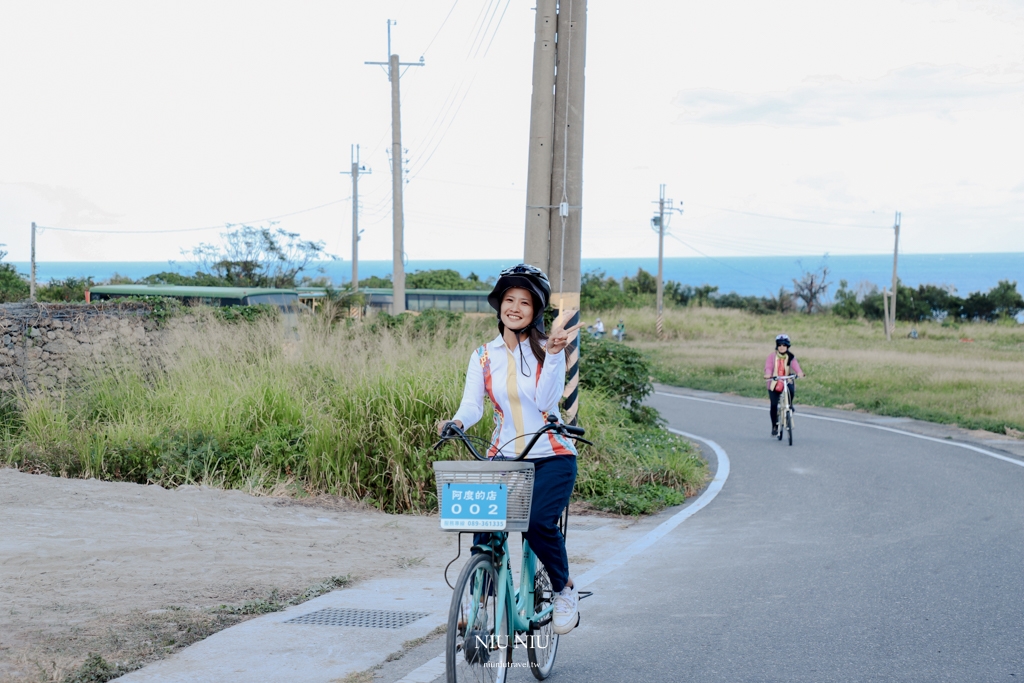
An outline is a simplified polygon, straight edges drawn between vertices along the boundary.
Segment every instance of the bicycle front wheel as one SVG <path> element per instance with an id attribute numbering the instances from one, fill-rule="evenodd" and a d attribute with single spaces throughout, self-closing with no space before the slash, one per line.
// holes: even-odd
<path id="1" fill-rule="evenodd" d="M 460 574 L 455 584 L 449 615 L 446 642 L 446 683 L 504 683 L 511 654 L 506 615 L 501 624 L 496 624 L 497 573 L 490 556 L 482 553 L 473 555 Z"/>
<path id="2" fill-rule="evenodd" d="M 786 426 L 788 437 L 788 442 L 791 447 L 793 443 L 793 418 L 792 411 L 788 410 L 786 417 Z"/>
<path id="3" fill-rule="evenodd" d="M 527 652 L 530 669 L 536 679 L 543 680 L 549 675 L 553 667 L 557 651 L 559 635 L 554 633 L 550 613 L 546 619 L 546 623 L 530 631 L 528 635 Z M 535 595 L 535 613 L 539 613 L 550 605 L 554 597 L 549 576 L 542 564 L 538 560 L 534 583 Z"/>

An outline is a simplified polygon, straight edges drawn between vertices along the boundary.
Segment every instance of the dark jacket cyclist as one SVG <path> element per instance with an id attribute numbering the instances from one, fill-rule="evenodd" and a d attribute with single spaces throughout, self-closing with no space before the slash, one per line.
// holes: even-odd
<path id="1" fill-rule="evenodd" d="M 512 458 L 523 451 L 530 435 L 544 426 L 549 415 L 559 416 L 558 402 L 564 392 L 566 368 L 565 349 L 572 334 L 582 327 L 583 323 L 565 329 L 560 319 L 555 321 L 550 335 L 545 335 L 543 314 L 550 300 L 551 289 L 546 275 L 539 269 L 524 263 L 502 271 L 487 300 L 497 312 L 499 335 L 473 352 L 469 361 L 461 406 L 451 420 L 466 430 L 482 418 L 486 398 L 492 402 L 494 425 L 488 456 L 494 458 L 499 452 Z M 575 445 L 556 432 L 549 432 L 536 443 L 526 457 L 535 466 L 534 483 L 529 529 L 523 536 L 548 572 L 555 595 L 552 625 L 557 634 L 569 633 L 578 623 L 578 594 L 570 577 L 565 542 L 558 525 L 562 510 L 568 505 L 577 473 Z"/>

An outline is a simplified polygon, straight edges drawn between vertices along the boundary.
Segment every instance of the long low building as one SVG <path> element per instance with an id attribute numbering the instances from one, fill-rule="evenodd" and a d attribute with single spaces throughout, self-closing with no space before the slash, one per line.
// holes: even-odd
<path id="1" fill-rule="evenodd" d="M 163 285 L 100 285 L 91 287 L 87 294 L 87 301 L 98 301 L 137 296 L 151 296 L 181 299 L 186 302 L 218 306 L 270 304 L 283 309 L 297 308 L 299 304 L 299 296 L 297 291 L 293 289 Z"/>
<path id="2" fill-rule="evenodd" d="M 164 285 L 96 285 L 87 292 L 88 301 L 100 301 L 135 296 L 151 296 L 175 298 L 185 302 L 216 306 L 271 304 L 285 310 L 302 308 L 315 309 L 328 295 L 325 287 L 299 287 L 292 289 Z M 452 290 L 408 289 L 406 293 L 406 310 L 416 312 L 432 308 L 455 312 L 480 313 L 490 313 L 491 309 L 487 301 L 489 290 Z M 393 290 L 389 288 L 363 288 L 358 291 L 366 297 L 365 309 L 389 311 L 393 303 Z"/>
<path id="3" fill-rule="evenodd" d="M 452 290 L 408 289 L 406 293 L 406 311 L 420 311 L 433 308 L 456 312 L 475 312 L 488 313 L 493 311 L 486 300 L 490 290 Z M 360 288 L 359 292 L 366 296 L 366 305 L 367 309 L 390 311 L 394 299 L 393 290 L 389 288 Z M 326 297 L 326 288 L 297 287 L 298 297 L 301 302 L 313 308 Z"/>

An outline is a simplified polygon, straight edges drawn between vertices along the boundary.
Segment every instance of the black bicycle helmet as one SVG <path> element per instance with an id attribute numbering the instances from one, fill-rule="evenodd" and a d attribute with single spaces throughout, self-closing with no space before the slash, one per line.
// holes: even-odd
<path id="1" fill-rule="evenodd" d="M 498 313 L 499 321 L 499 327 L 503 329 L 503 324 L 500 320 L 500 313 L 501 301 L 505 292 L 512 288 L 523 288 L 530 292 L 534 303 L 534 320 L 520 331 L 524 331 L 532 326 L 537 328 L 540 332 L 544 332 L 544 312 L 548 305 L 551 293 L 550 283 L 545 273 L 540 269 L 528 264 L 523 263 L 506 269 L 502 270 L 494 287 L 488 297 L 488 301 L 492 308 Z"/>
<path id="2" fill-rule="evenodd" d="M 776 337 L 775 341 L 777 346 L 781 344 L 787 347 L 791 347 L 791 341 L 789 336 L 785 334 L 781 334 Z"/>

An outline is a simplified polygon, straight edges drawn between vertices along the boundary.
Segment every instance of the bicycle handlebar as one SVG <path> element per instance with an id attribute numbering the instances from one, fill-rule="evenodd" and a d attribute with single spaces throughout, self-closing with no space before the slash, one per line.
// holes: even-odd
<path id="1" fill-rule="evenodd" d="M 569 438 L 591 445 L 593 443 L 582 438 L 585 434 L 585 428 L 558 423 L 556 416 L 548 416 L 548 423 L 535 432 L 523 451 L 514 458 L 501 457 L 502 460 L 518 461 L 524 459 L 541 436 L 546 432 L 555 431 Z M 487 461 L 492 459 L 480 454 L 472 444 L 464 431 L 453 422 L 447 422 L 444 427 L 441 434 L 441 439 L 433 446 L 434 450 L 438 450 L 445 442 L 451 439 L 458 439 L 462 441 L 476 459 L 482 461 Z"/>
<path id="2" fill-rule="evenodd" d="M 800 377 L 797 375 L 785 375 L 783 376 L 773 376 L 770 378 L 774 381 L 779 380 L 785 380 L 796 379 Z"/>

